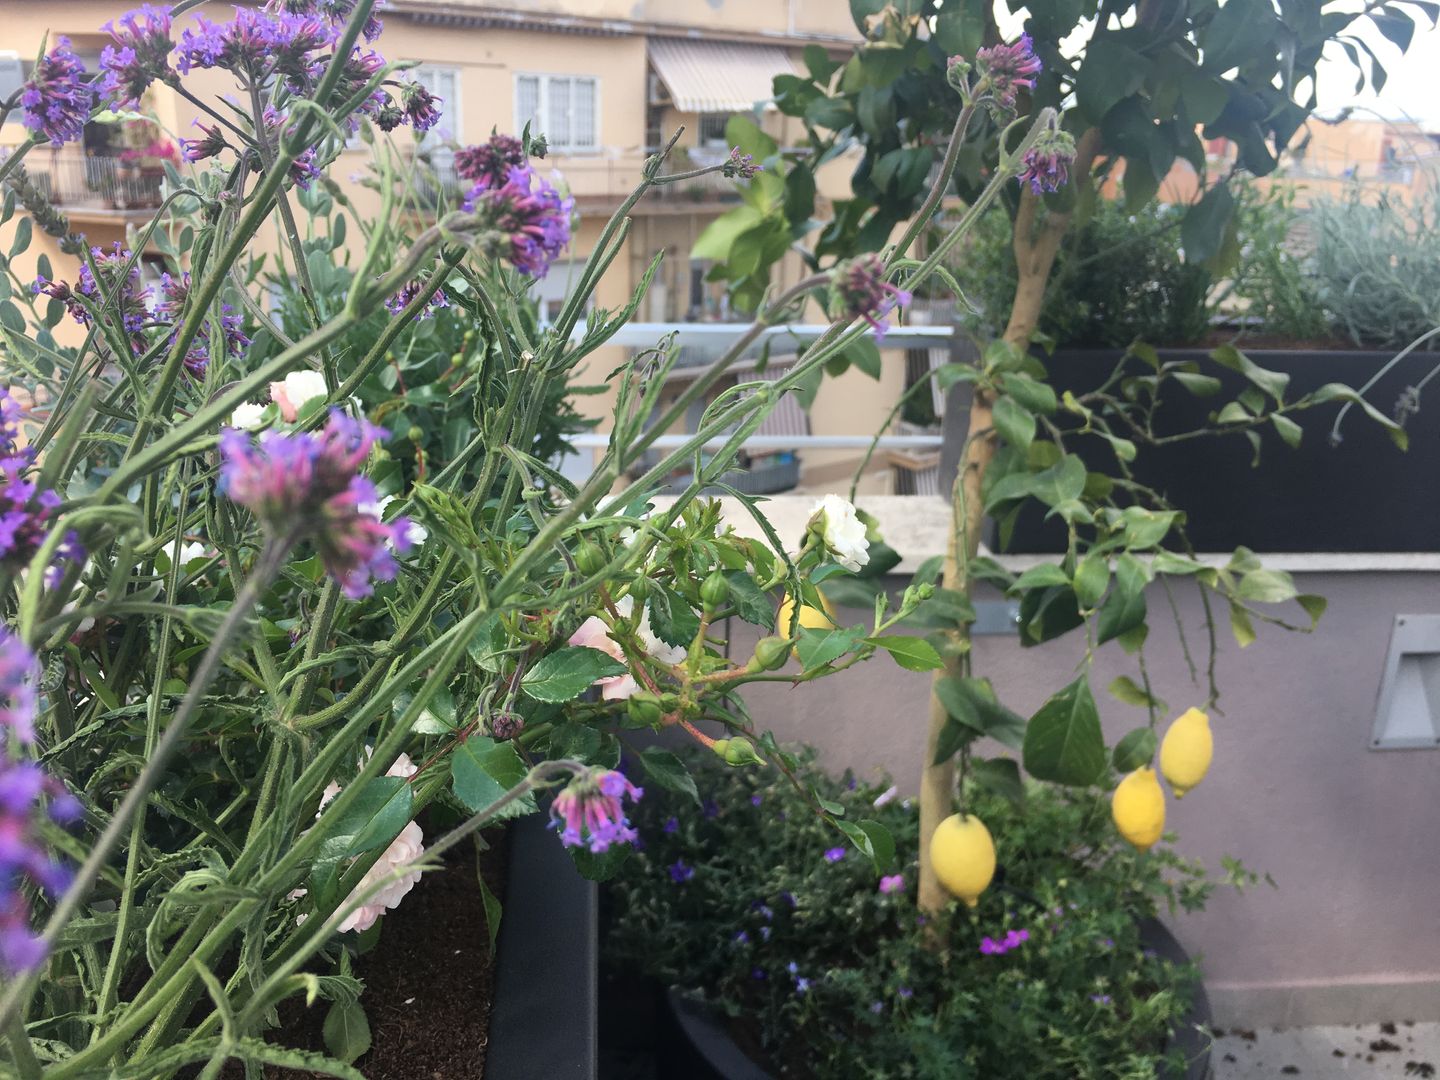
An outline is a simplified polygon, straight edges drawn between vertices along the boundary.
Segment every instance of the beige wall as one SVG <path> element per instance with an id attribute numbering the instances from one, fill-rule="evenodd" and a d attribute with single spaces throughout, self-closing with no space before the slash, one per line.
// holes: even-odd
<path id="1" fill-rule="evenodd" d="M 449 0 L 446 6 L 452 10 L 491 9 L 592 20 L 615 20 L 662 25 L 683 25 L 725 34 L 807 34 L 851 38 L 857 35 L 846 3 L 835 0 L 500 0 Z M 436 6 L 426 0 L 392 0 L 391 7 L 398 11 Z"/>

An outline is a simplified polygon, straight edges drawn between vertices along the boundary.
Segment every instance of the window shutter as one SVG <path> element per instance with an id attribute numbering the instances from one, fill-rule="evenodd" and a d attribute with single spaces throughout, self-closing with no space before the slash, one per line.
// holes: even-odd
<path id="1" fill-rule="evenodd" d="M 539 78 L 535 76 L 518 76 L 516 80 L 516 91 L 515 128 L 517 135 L 529 124 L 532 134 L 539 134 L 543 127 L 540 117 L 540 91 Z"/>
<path id="2" fill-rule="evenodd" d="M 550 142 L 558 148 L 567 148 L 572 146 L 571 101 L 572 80 L 568 78 L 552 78 L 547 79 L 549 123 L 546 133 Z"/>
<path id="3" fill-rule="evenodd" d="M 574 79 L 573 84 L 572 134 L 574 146 L 578 149 L 594 149 L 597 145 L 598 119 L 596 115 L 596 88 L 594 79 Z"/>

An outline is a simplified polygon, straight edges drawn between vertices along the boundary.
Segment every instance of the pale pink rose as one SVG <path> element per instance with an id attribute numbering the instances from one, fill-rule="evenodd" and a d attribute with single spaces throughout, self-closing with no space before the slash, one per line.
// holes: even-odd
<path id="1" fill-rule="evenodd" d="M 296 421 L 300 409 L 314 398 L 327 396 L 328 392 L 323 375 L 316 371 L 305 369 L 288 374 L 283 380 L 270 383 L 271 397 L 285 422 L 292 423 Z"/>
<path id="2" fill-rule="evenodd" d="M 592 648 L 607 654 L 622 664 L 627 662 L 622 646 L 609 635 L 608 628 L 600 618 L 592 616 L 584 621 L 568 641 L 571 646 Z M 632 674 L 627 673 L 599 678 L 594 683 L 602 688 L 602 697 L 606 700 L 620 700 L 627 699 L 639 690 L 639 686 Z"/>
<path id="3" fill-rule="evenodd" d="M 409 822 L 356 886 L 345 906 L 368 890 L 373 885 L 389 876 L 393 870 L 417 859 L 424 852 L 423 833 L 418 824 Z M 338 932 L 354 931 L 360 934 L 369 929 L 386 910 L 395 908 L 421 878 L 420 871 L 411 871 L 392 881 L 349 914 L 337 927 Z M 385 774 L 408 779 L 419 770 L 407 755 L 401 753 Z M 342 785 L 332 781 L 323 792 L 320 804 L 320 811 L 339 794 Z M 307 893 L 299 888 L 290 894 L 290 899 L 299 899 Z M 299 915 L 296 924 L 302 924 L 307 916 Z M 368 746 L 366 752 L 367 759 L 372 751 Z"/>

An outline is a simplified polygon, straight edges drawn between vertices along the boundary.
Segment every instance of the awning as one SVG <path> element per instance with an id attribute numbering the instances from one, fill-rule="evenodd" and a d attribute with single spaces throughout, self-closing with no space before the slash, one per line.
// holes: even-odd
<path id="1" fill-rule="evenodd" d="M 715 42 L 652 38 L 649 43 L 649 59 L 669 93 L 676 109 L 689 113 L 746 113 L 773 96 L 772 81 L 777 74 L 798 74 L 786 51 L 778 47 Z"/>

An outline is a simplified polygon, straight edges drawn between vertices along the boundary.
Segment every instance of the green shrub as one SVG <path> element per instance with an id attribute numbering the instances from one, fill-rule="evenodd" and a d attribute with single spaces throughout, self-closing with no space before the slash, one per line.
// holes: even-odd
<path id="1" fill-rule="evenodd" d="M 1185 344 L 1202 338 L 1208 325 L 1207 293 L 1212 282 L 1205 268 L 1185 263 L 1180 247 L 1180 225 L 1185 209 L 1152 203 L 1132 215 L 1119 202 L 1100 200 L 1086 222 L 1073 229 L 1060 253 L 1046 293 L 1039 330 L 1062 345 L 1076 347 L 1125 347 L 1137 339 L 1156 344 Z M 1014 299 L 1017 277 L 1009 220 L 1003 212 L 991 212 L 978 226 L 961 263 L 954 269 L 964 294 L 979 311 L 974 324 L 990 337 L 998 333 Z"/>
<path id="2" fill-rule="evenodd" d="M 973 913 L 957 905 L 926 926 L 914 907 L 917 817 L 908 802 L 874 803 L 885 787 L 823 774 L 807 754 L 797 774 L 800 785 L 846 807 L 848 819 L 875 818 L 896 838 L 903 891 L 881 892 L 881 875 L 814 811 L 805 792 L 772 771 L 716 768 L 700 787 L 714 798 L 701 809 L 684 796 L 651 788 L 640 806 L 638 824 L 645 845 L 613 883 L 614 921 L 606 943 L 612 958 L 701 997 L 754 1031 L 782 1075 L 828 1078 L 1026 1078 L 1153 1077 L 1169 1033 L 1184 1018 L 1198 971 L 1156 958 L 1142 943 L 1138 922 L 1161 908 L 1199 908 L 1213 889 L 1198 867 L 1163 848 L 1141 856 L 1116 838 L 1103 793 L 1030 785 L 1022 808 L 979 790 L 970 793 L 970 810 L 989 823 L 1002 870 Z M 981 943 L 1024 929 L 1029 939 L 1000 956 L 981 953 Z"/>

